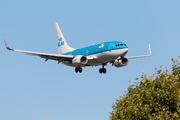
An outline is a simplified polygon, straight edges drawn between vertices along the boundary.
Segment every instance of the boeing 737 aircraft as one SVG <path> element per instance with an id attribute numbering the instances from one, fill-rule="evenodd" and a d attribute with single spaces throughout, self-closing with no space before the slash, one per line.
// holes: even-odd
<path id="1" fill-rule="evenodd" d="M 128 52 L 128 48 L 126 44 L 120 41 L 114 41 L 106 42 L 79 49 L 76 49 L 69 47 L 66 41 L 58 24 L 59 23 L 55 23 L 55 27 L 57 43 L 58 51 L 59 54 L 52 54 L 35 52 L 19 50 L 9 48 L 5 40 L 4 38 L 4 40 L 6 47 L 8 50 L 20 52 L 41 57 L 41 58 L 45 58 L 45 62 L 50 59 L 53 60 L 55 60 L 59 63 L 57 64 L 61 63 L 64 64 L 68 66 L 75 67 L 75 71 L 77 74 L 77 72 L 81 73 L 82 71 L 82 67 L 91 66 L 95 66 L 102 65 L 102 68 L 99 69 L 99 73 L 106 73 L 106 69 L 104 67 L 107 63 L 111 63 L 114 66 L 118 68 L 118 67 L 122 67 L 128 65 L 128 59 L 137 58 L 148 57 L 152 55 L 150 45 L 149 46 L 149 55 L 138 56 L 130 57 L 125 57 L 126 53 Z"/>

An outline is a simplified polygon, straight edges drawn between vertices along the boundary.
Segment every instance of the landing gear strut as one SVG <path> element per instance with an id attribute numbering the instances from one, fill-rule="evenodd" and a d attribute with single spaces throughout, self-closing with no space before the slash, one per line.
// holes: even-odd
<path id="1" fill-rule="evenodd" d="M 77 72 L 81 73 L 82 72 L 82 68 L 80 67 L 76 67 L 75 70 L 76 74 Z"/>
<path id="2" fill-rule="evenodd" d="M 99 72 L 100 74 L 104 73 L 105 74 L 107 70 L 103 67 L 105 66 L 103 64 L 102 68 L 99 69 Z"/>

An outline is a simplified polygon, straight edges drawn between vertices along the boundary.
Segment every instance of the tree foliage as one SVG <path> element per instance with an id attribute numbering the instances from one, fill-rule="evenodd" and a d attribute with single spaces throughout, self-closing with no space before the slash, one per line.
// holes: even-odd
<path id="1" fill-rule="evenodd" d="M 112 106 L 113 110 L 110 114 L 110 120 L 124 120 L 133 119 L 137 120 L 146 119 L 152 120 L 175 119 L 180 119 L 180 67 L 180 63 L 172 58 L 173 66 L 172 65 L 172 70 L 170 72 L 165 66 L 165 68 L 164 72 L 162 69 L 162 65 L 160 65 L 160 69 L 155 71 L 154 75 L 149 75 L 149 77 L 146 77 L 146 74 L 142 74 L 141 81 L 133 84 L 134 85 L 129 86 L 127 92 L 123 93 L 124 95 L 119 98 Z"/>

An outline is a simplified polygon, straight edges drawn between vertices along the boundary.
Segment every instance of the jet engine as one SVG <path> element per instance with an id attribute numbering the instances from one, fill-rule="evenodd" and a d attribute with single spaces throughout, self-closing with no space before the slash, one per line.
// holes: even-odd
<path id="1" fill-rule="evenodd" d="M 73 65 L 77 67 L 84 65 L 88 62 L 88 60 L 86 56 L 78 55 L 77 55 L 73 58 L 72 63 Z"/>
<path id="2" fill-rule="evenodd" d="M 115 58 L 113 65 L 116 67 L 122 67 L 128 65 L 129 62 L 127 58 L 123 58 L 119 57 L 116 59 Z"/>

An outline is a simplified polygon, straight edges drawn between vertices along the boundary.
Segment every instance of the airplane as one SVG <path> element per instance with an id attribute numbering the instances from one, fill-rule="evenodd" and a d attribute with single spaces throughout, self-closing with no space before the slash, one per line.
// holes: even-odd
<path id="1" fill-rule="evenodd" d="M 13 49 L 9 48 L 4 38 L 5 45 L 8 50 L 25 53 L 29 55 L 33 55 L 38 56 L 45 59 L 45 62 L 49 60 L 55 60 L 59 63 L 57 64 L 61 63 L 68 66 L 75 67 L 75 72 L 78 73 L 78 72 L 81 73 L 82 71 L 82 67 L 93 66 L 97 66 L 102 65 L 102 68 L 98 69 L 100 74 L 104 73 L 105 74 L 107 70 L 103 67 L 108 64 L 106 63 L 110 63 L 114 66 L 118 68 L 120 67 L 127 66 L 129 62 L 128 59 L 139 58 L 148 57 L 152 56 L 152 54 L 150 44 L 149 45 L 149 55 L 136 56 L 130 57 L 125 57 L 128 51 L 128 47 L 127 46 L 124 42 L 118 41 L 113 41 L 105 42 L 98 44 L 82 48 L 78 49 L 75 49 L 69 46 L 68 45 L 64 36 L 58 24 L 59 23 L 55 23 L 55 29 L 57 42 L 58 52 L 60 54 L 53 54 L 45 53 L 35 52 L 20 50 Z"/>

